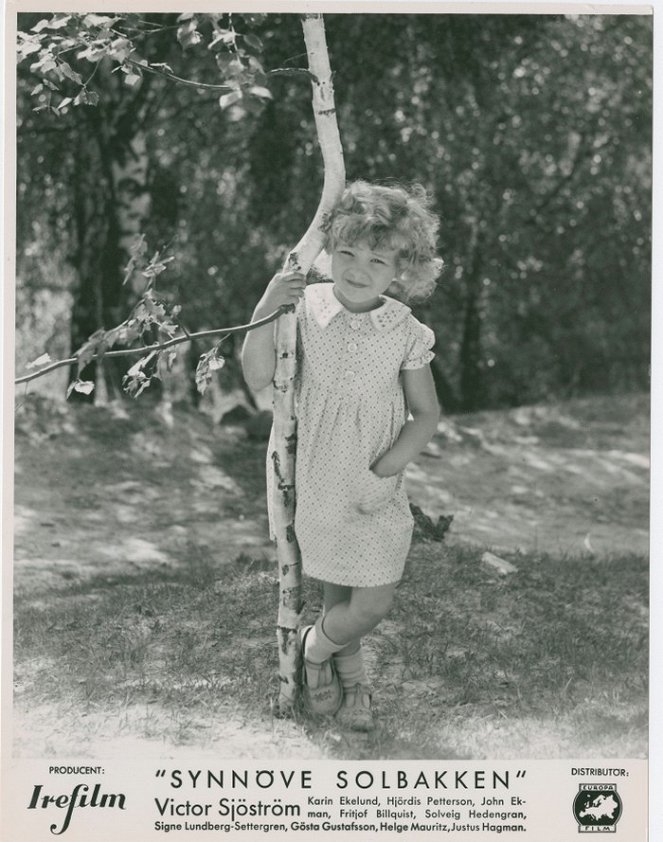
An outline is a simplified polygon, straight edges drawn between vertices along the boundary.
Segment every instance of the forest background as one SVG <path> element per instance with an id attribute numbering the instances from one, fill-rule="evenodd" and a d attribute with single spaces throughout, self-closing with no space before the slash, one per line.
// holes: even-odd
<path id="1" fill-rule="evenodd" d="M 442 221 L 439 252 L 446 262 L 437 293 L 414 311 L 437 332 L 435 379 L 446 412 L 513 406 L 579 395 L 647 389 L 649 373 L 652 56 L 651 16 L 353 14 L 325 16 L 348 178 L 421 183 L 430 190 Z M 297 15 L 129 16 L 109 26 L 103 16 L 60 16 L 56 28 L 31 31 L 42 15 L 20 15 L 22 61 L 18 78 L 17 369 L 47 351 L 53 359 L 68 355 L 100 328 L 108 330 L 126 319 L 141 290 L 123 282 L 137 235 L 145 234 L 145 248 L 175 257 L 158 281 L 161 296 L 182 306 L 179 318 L 188 332 L 246 322 L 264 286 L 308 224 L 319 198 L 322 175 L 311 112 Z M 232 337 L 222 346 L 227 365 L 219 375 L 224 390 L 242 386 L 237 359 L 241 337 Z M 117 374 L 107 385 L 113 393 L 120 387 Z"/>

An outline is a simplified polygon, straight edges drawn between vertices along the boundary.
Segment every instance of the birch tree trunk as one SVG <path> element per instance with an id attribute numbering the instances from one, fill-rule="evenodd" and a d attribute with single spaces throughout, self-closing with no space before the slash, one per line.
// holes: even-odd
<path id="1" fill-rule="evenodd" d="M 277 633 L 279 653 L 279 711 L 283 716 L 292 710 L 297 697 L 300 657 L 297 633 L 302 612 L 301 558 L 294 530 L 296 425 L 294 384 L 296 371 L 296 318 L 294 312 L 287 312 L 278 319 L 276 330 L 276 365 L 273 394 L 274 412 L 274 449 L 269 455 L 274 467 L 273 509 L 280 587 Z M 311 225 L 286 260 L 285 270 L 307 273 L 323 247 L 324 235 L 320 229 L 324 215 L 332 209 L 344 189 L 345 173 L 342 148 L 337 124 L 329 59 L 322 14 L 302 14 L 302 24 L 312 82 L 312 100 L 317 135 L 324 163 L 324 182 L 321 198 Z"/>
<path id="2" fill-rule="evenodd" d="M 130 249 L 136 235 L 142 231 L 149 212 L 148 165 L 149 159 L 144 129 L 146 104 L 142 95 L 145 79 L 130 98 L 124 100 L 122 74 L 114 74 L 109 61 L 103 60 L 97 70 L 97 80 L 111 108 L 89 108 L 84 112 L 85 130 L 78 133 L 78 166 L 73 186 L 75 198 L 76 253 L 73 259 L 79 279 L 73 310 L 71 331 L 72 349 L 80 348 L 88 337 L 97 330 L 117 324 L 127 310 L 140 296 L 144 290 L 123 285 L 123 271 L 130 258 Z M 95 363 L 94 403 L 98 404 L 122 394 L 121 379 L 124 369 L 106 358 Z M 77 367 L 73 367 L 70 378 L 77 379 Z"/>

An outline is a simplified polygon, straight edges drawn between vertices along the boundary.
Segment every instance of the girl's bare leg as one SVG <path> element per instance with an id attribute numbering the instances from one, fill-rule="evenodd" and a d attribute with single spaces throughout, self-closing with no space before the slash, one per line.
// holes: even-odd
<path id="1" fill-rule="evenodd" d="M 305 657 L 308 684 L 313 689 L 328 684 L 332 679 L 331 669 L 325 670 L 324 675 L 318 669 L 309 669 L 309 664 L 322 665 L 336 653 L 351 657 L 360 651 L 361 637 L 375 627 L 383 618 L 390 608 L 397 583 L 367 588 L 341 586 L 324 583 L 325 607 L 323 615 L 306 636 Z"/>
<path id="2" fill-rule="evenodd" d="M 324 608 L 325 617 L 331 609 L 335 606 L 342 603 L 350 603 L 353 587 L 323 582 Z M 338 652 L 339 656 L 354 654 L 359 650 L 361 639 L 358 637 Z"/>
<path id="3" fill-rule="evenodd" d="M 339 586 L 325 584 L 325 612 L 323 624 L 324 634 L 335 643 L 358 647 L 358 642 L 363 635 L 375 628 L 388 612 L 392 604 L 394 593 L 398 582 L 385 585 L 363 588 L 356 587 L 344 589 L 345 593 L 341 594 Z M 328 608 L 328 592 L 331 605 Z M 349 599 L 346 597 L 349 589 Z"/>
<path id="4" fill-rule="evenodd" d="M 338 722 L 344 727 L 357 731 L 371 731 L 375 726 L 371 701 L 371 692 L 362 655 L 361 636 L 376 626 L 389 610 L 397 583 L 371 588 L 347 588 L 324 583 L 324 606 L 323 628 L 325 636 L 338 645 L 346 642 L 345 647 L 334 653 L 333 659 L 343 691 L 343 702 L 336 715 Z"/>

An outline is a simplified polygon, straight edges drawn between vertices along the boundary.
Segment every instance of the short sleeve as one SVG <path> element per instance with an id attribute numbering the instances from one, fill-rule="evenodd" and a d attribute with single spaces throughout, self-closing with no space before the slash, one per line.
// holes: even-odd
<path id="1" fill-rule="evenodd" d="M 422 368 L 429 363 L 434 358 L 434 354 L 431 349 L 435 341 L 435 337 L 433 331 L 427 326 L 422 324 L 412 317 L 408 322 L 408 332 L 405 355 L 401 366 L 401 370 Z"/>

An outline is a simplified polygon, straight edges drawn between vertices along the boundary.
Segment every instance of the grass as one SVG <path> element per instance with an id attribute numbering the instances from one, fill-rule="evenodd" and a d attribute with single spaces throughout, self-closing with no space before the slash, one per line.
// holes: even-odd
<path id="1" fill-rule="evenodd" d="M 645 750 L 647 653 L 646 560 L 636 557 L 562 559 L 545 556 L 512 557 L 520 571 L 500 580 L 479 565 L 480 550 L 423 541 L 415 544 L 393 613 L 371 637 L 368 655 L 375 681 L 379 728 L 368 737 L 342 734 L 332 721 L 313 723 L 298 715 L 291 724 L 309 756 L 379 757 L 642 756 Z M 16 651 L 21 693 L 40 709 L 51 708 L 57 721 L 79 720 L 75 736 L 80 748 L 99 735 L 101 715 L 106 738 L 125 735 L 189 747 L 223 745 L 229 727 L 237 741 L 261 731 L 275 752 L 282 752 L 291 732 L 275 730 L 272 704 L 276 696 L 274 620 L 278 589 L 275 574 L 243 557 L 221 574 L 201 556 L 179 573 L 109 578 L 75 586 L 68 596 L 42 607 L 16 605 Z M 306 596 L 312 614 L 317 610 L 318 589 L 309 583 Z"/>
<path id="2" fill-rule="evenodd" d="M 313 722 L 298 713 L 287 721 L 275 717 L 277 654 L 275 628 L 278 591 L 275 566 L 265 548 L 264 445 L 246 440 L 239 431 L 215 429 L 202 415 L 177 409 L 172 425 L 137 404 L 124 410 L 80 407 L 74 412 L 45 402 L 26 402 L 17 418 L 15 601 L 15 754 L 25 757 L 99 756 L 134 751 L 162 756 L 189 750 L 210 758 L 458 758 L 643 757 L 647 749 L 647 557 L 623 550 L 646 533 L 646 468 L 622 457 L 643 455 L 647 439 L 647 403 L 644 396 L 624 396 L 448 419 L 449 433 L 437 436 L 438 451 L 418 463 L 421 506 L 431 494 L 438 509 L 450 489 L 461 495 L 453 543 L 416 539 L 391 614 L 367 640 L 367 659 L 374 682 L 378 727 L 370 736 L 345 734 L 332 720 Z M 501 537 L 495 544 L 525 547 L 519 552 L 497 551 L 519 569 L 503 579 L 480 564 L 485 547 L 458 543 L 480 517 Z M 603 546 L 623 549 L 563 555 L 557 535 L 594 533 L 603 524 Z M 533 517 L 546 540 L 547 554 L 522 539 Z M 319 589 L 306 581 L 305 597 L 310 618 L 319 610 Z M 527 490 L 509 498 L 515 482 Z"/>

